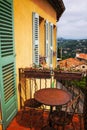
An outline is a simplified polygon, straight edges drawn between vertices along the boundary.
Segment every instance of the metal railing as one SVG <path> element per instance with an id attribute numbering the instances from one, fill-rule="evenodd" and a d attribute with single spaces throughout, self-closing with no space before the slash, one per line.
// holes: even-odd
<path id="1" fill-rule="evenodd" d="M 22 108 L 23 104 L 23 100 L 27 100 L 25 99 L 30 98 L 34 96 L 35 91 L 43 88 L 54 87 L 60 88 L 63 89 L 65 88 L 68 92 L 70 85 L 70 84 L 72 80 L 76 80 L 76 78 L 77 78 L 79 82 L 81 78 L 82 79 L 83 74 L 79 75 L 82 77 L 78 77 L 75 72 L 74 74 L 73 72 L 73 75 L 71 74 L 69 73 L 71 72 L 67 73 L 70 74 L 66 76 L 66 73 L 62 73 L 63 74 L 63 78 L 61 74 L 61 73 L 58 73 L 56 76 L 55 73 L 50 73 L 50 78 L 46 76 L 46 77 L 41 76 L 41 77 L 36 76 L 39 78 L 33 77 L 35 78 L 26 76 L 25 71 L 24 72 L 25 68 L 19 68 L 19 87 L 18 85 L 19 90 L 20 104 L 20 108 Z M 84 126 L 86 130 L 87 128 L 87 119 L 86 121 L 87 117 L 87 76 L 85 76 L 86 78 L 86 84 L 84 92 L 80 91 L 81 94 L 80 99 L 79 107 L 81 111 L 82 115 L 83 113 L 84 122 Z M 68 81 L 69 84 L 65 84 L 67 83 L 64 81 Z M 76 91 L 79 91 L 78 87 Z M 73 77 L 71 77 L 69 76 L 71 75 Z M 57 84 L 59 83 L 62 85 Z M 58 78 L 57 76 L 58 74 Z"/>
<path id="2" fill-rule="evenodd" d="M 27 99 L 28 98 L 33 98 L 35 91 L 40 90 L 38 89 L 46 88 L 55 87 L 56 86 L 56 82 L 54 81 L 53 76 L 51 73 L 49 78 L 49 76 L 47 77 L 48 76 L 44 77 L 41 76 L 41 77 L 36 76 L 39 78 L 34 77 L 34 78 L 29 76 L 28 78 L 28 74 L 26 77 L 26 74 L 24 70 L 26 70 L 24 68 L 20 68 L 19 71 L 19 88 L 18 86 L 19 90 L 19 94 L 20 102 L 20 107 L 21 109 L 23 105 L 23 101 Z M 55 86 L 54 84 L 55 82 Z"/>

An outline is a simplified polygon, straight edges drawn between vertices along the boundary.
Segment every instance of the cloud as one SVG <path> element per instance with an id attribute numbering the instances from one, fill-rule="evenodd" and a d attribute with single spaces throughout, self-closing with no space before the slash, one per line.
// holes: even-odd
<path id="1" fill-rule="evenodd" d="M 86 15 L 87 9 L 87 0 L 63 0 L 66 10 L 65 11 L 61 17 L 57 24 L 58 28 L 57 31 L 58 29 L 57 33 L 57 37 L 61 37 L 68 38 L 78 39 L 87 38 L 87 14 Z"/>

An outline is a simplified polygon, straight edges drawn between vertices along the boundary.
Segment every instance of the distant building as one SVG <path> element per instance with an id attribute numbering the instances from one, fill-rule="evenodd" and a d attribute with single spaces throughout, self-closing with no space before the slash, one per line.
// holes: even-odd
<path id="1" fill-rule="evenodd" d="M 81 61 L 85 61 L 87 64 L 87 54 L 83 53 L 76 53 L 76 58 Z"/>
<path id="2" fill-rule="evenodd" d="M 83 61 L 79 61 L 78 59 L 74 58 L 69 58 L 61 61 L 59 61 L 59 65 L 61 69 L 68 70 L 73 70 L 78 71 L 76 70 L 81 71 L 86 71 L 87 69 L 87 64 Z"/>

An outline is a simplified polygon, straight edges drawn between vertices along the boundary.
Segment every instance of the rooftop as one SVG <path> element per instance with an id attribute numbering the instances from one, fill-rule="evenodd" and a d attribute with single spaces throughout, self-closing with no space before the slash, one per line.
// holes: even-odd
<path id="1" fill-rule="evenodd" d="M 65 11 L 65 7 L 63 1 L 61 0 L 48 0 L 48 2 L 52 5 L 55 10 L 57 14 L 57 20 L 59 20 L 59 19 L 64 11 Z"/>

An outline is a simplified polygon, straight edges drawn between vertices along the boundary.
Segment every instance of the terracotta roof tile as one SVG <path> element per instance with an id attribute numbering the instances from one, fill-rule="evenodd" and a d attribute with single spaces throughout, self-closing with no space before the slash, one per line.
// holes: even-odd
<path id="1" fill-rule="evenodd" d="M 76 53 L 76 57 L 82 59 L 87 60 L 87 54 L 81 53 L 77 54 Z"/>
<path id="2" fill-rule="evenodd" d="M 60 68 L 66 67 L 67 68 L 72 68 L 77 66 L 80 65 L 84 64 L 84 62 L 77 60 L 79 59 L 73 58 L 69 58 L 61 61 L 59 61 Z"/>

